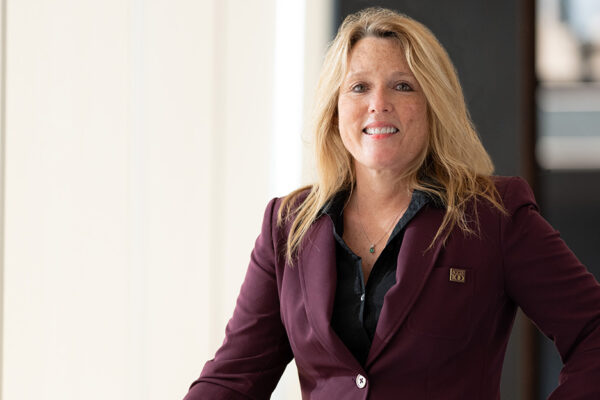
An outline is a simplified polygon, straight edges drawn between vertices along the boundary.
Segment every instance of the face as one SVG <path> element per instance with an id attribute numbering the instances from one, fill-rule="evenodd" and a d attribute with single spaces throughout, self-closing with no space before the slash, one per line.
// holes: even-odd
<path id="1" fill-rule="evenodd" d="M 339 129 L 343 143 L 353 157 L 356 170 L 362 168 L 379 171 L 386 170 L 399 174 L 403 173 L 420 154 L 426 146 L 428 134 L 427 103 L 419 85 L 409 68 L 399 43 L 393 39 L 366 37 L 356 43 L 350 54 L 347 73 L 342 82 L 338 103 Z"/>

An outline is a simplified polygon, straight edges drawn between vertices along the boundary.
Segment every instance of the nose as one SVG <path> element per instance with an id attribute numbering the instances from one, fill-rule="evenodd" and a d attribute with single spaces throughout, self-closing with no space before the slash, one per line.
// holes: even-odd
<path id="1" fill-rule="evenodd" d="M 393 106 L 390 100 L 389 95 L 383 87 L 382 89 L 374 90 L 371 93 L 369 101 L 369 113 L 391 112 Z"/>

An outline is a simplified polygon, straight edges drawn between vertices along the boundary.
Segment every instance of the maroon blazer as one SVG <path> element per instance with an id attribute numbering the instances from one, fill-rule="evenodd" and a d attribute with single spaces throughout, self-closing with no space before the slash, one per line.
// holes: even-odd
<path id="1" fill-rule="evenodd" d="M 199 379 L 194 382 L 185 400 L 214 399 L 268 399 L 286 366 L 294 358 L 297 364 L 303 399 L 325 400 L 380 399 L 482 399 L 500 399 L 499 387 L 503 358 L 517 307 L 521 308 L 556 345 L 564 364 L 560 377 L 560 384 L 549 399 L 600 399 L 600 286 L 564 243 L 557 232 L 541 217 L 529 186 L 521 178 L 496 178 L 497 187 L 510 215 L 506 217 L 481 200 L 476 206 L 481 228 L 480 235 L 466 235 L 455 228 L 445 246 L 438 244 L 426 251 L 443 218 L 444 211 L 426 205 L 407 226 L 397 262 L 396 283 L 386 295 L 366 365 L 361 367 L 330 326 L 336 283 L 335 241 L 331 219 L 321 215 L 306 235 L 294 267 L 287 266 L 283 255 L 288 230 L 277 227 L 276 219 L 281 200 L 273 199 L 267 207 L 260 235 L 257 240 L 233 316 L 227 326 L 225 340 L 213 359 L 207 362 Z"/>

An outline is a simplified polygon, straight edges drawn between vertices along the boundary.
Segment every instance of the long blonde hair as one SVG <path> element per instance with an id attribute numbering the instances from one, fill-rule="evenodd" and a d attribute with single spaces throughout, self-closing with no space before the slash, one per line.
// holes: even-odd
<path id="1" fill-rule="evenodd" d="M 427 100 L 429 131 L 427 146 L 412 166 L 405 173 L 410 188 L 428 192 L 439 198 L 445 207 L 444 218 L 430 246 L 440 239 L 445 241 L 453 227 L 458 226 L 463 232 L 474 233 L 478 228 L 478 223 L 474 228 L 466 216 L 466 207 L 471 200 L 485 199 L 500 211 L 505 212 L 491 177 L 494 167 L 475 130 L 466 107 L 461 87 L 454 67 L 447 53 L 427 27 L 406 16 L 383 8 L 369 8 L 346 17 L 327 51 L 316 94 L 315 109 L 313 113 L 314 148 L 318 177 L 314 185 L 299 189 L 286 196 L 279 210 L 278 221 L 280 225 L 292 220 L 287 243 L 286 258 L 291 264 L 307 231 L 320 214 L 321 208 L 340 190 L 353 187 L 355 179 L 352 157 L 343 144 L 339 133 L 337 106 L 340 86 L 346 74 L 349 55 L 355 44 L 364 37 L 376 37 L 397 40 L 404 52 L 409 67 L 420 85 Z M 298 195 L 308 190 L 308 194 L 302 201 L 298 201 Z"/>

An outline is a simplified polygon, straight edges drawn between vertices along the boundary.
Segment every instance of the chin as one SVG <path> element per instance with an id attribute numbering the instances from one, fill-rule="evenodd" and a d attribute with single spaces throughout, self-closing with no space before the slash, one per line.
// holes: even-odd
<path id="1" fill-rule="evenodd" d="M 369 170 L 378 171 L 395 171 L 399 174 L 403 173 L 406 169 L 406 165 L 400 165 L 396 162 L 382 162 L 381 160 L 377 160 L 377 161 L 365 163 L 360 163 L 362 167 L 363 167 Z"/>

